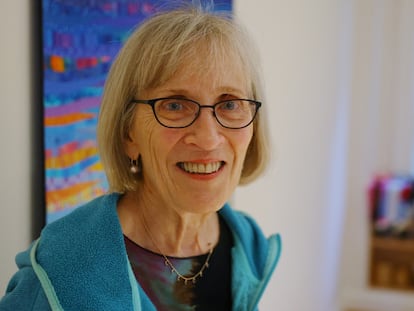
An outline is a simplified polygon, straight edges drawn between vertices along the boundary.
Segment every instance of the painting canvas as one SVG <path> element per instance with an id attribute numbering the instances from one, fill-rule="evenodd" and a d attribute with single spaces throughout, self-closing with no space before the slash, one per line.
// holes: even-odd
<path id="1" fill-rule="evenodd" d="M 170 1 L 104 0 L 41 0 L 41 27 L 43 70 L 42 93 L 43 123 L 44 167 L 46 215 L 45 223 L 49 223 L 69 213 L 76 208 L 97 196 L 104 194 L 108 189 L 107 181 L 98 156 L 95 131 L 101 96 L 105 79 L 111 64 L 130 33 L 140 22 L 164 6 Z M 232 0 L 215 2 L 214 10 L 232 11 Z"/>

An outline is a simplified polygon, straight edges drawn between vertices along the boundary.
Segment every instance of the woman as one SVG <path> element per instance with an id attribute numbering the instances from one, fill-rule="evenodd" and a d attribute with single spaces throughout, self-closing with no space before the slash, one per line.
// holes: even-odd
<path id="1" fill-rule="evenodd" d="M 249 217 L 233 210 L 226 204 L 237 186 L 254 180 L 264 169 L 267 159 L 267 145 L 264 120 L 260 110 L 260 82 L 250 43 L 235 21 L 190 7 L 160 14 L 148 20 L 133 33 L 119 54 L 111 69 L 105 88 L 98 125 L 98 144 L 110 186 L 110 194 L 98 198 L 45 228 L 40 237 L 27 251 L 18 255 L 16 261 L 20 269 L 10 282 L 6 294 L 0 302 L 0 310 L 255 310 L 279 258 L 280 240 L 278 234 L 266 239 L 254 221 Z"/>

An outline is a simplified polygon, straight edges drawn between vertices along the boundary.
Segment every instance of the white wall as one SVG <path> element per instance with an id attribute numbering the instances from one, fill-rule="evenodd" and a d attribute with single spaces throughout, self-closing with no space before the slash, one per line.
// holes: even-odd
<path id="1" fill-rule="evenodd" d="M 317 311 L 335 311 L 336 305 L 337 270 L 339 262 L 341 230 L 345 204 L 345 175 L 350 87 L 350 69 L 352 65 L 352 7 L 349 1 L 257 1 L 236 1 L 236 14 L 247 24 L 261 49 L 267 90 L 266 102 L 273 136 L 275 161 L 272 168 L 260 182 L 239 190 L 235 199 L 237 206 L 254 214 L 267 232 L 279 231 L 282 235 L 284 246 L 280 264 L 262 303 L 262 310 Z"/>
<path id="2" fill-rule="evenodd" d="M 1 187 L 0 194 L 0 290 L 2 294 L 8 280 L 15 270 L 14 257 L 16 253 L 26 247 L 29 242 L 31 229 L 30 218 L 30 202 L 31 198 L 30 189 L 31 164 L 30 133 L 31 127 L 30 102 L 30 60 L 31 47 L 29 41 L 29 0 L 20 0 L 16 1 L 0 1 L 0 36 L 1 40 L 0 57 L 0 144 L 1 148 L 0 155 L 0 183 Z"/>
<path id="3" fill-rule="evenodd" d="M 414 309 L 413 297 L 406 295 L 372 291 L 366 288 L 367 225 L 364 213 L 364 190 L 372 172 L 379 170 L 403 170 L 411 167 L 414 172 L 414 145 L 405 147 L 404 141 L 413 141 L 414 90 L 410 89 L 414 79 L 414 39 L 412 30 L 414 26 L 414 5 L 412 1 L 361 0 L 265 0 L 259 1 L 235 0 L 235 15 L 242 20 L 253 35 L 260 49 L 267 88 L 266 108 L 270 118 L 275 160 L 267 174 L 256 183 L 238 190 L 234 198 L 236 206 L 254 215 L 267 233 L 277 231 L 282 234 L 284 246 L 281 261 L 261 304 L 263 310 L 316 311 L 338 311 L 340 306 L 364 306 L 386 311 L 406 311 Z M 3 291 L 10 276 L 15 270 L 13 259 L 16 252 L 27 247 L 30 240 L 30 179 L 32 174 L 30 140 L 30 85 L 29 0 L 0 1 L 0 33 L 2 39 L 0 53 L 0 104 L 2 108 L 0 116 L 1 173 L 0 218 L 0 290 Z M 402 107 L 398 113 L 393 113 L 396 107 Z"/>

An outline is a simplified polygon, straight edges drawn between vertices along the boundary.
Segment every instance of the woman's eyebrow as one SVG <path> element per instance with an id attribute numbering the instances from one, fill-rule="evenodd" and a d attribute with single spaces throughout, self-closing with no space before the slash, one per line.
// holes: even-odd
<path id="1" fill-rule="evenodd" d="M 222 86 L 212 91 L 216 92 L 220 96 L 228 94 L 237 94 L 241 95 L 247 93 L 242 90 L 238 88 L 226 86 Z M 193 95 L 191 90 L 180 88 L 170 88 L 166 89 L 161 89 L 158 91 L 167 93 L 180 95 L 184 96 L 188 96 Z"/>

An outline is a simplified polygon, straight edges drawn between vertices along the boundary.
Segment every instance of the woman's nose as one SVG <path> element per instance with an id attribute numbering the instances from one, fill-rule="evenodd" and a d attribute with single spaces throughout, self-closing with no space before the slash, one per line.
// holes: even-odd
<path id="1" fill-rule="evenodd" d="M 209 107 L 204 107 L 200 110 L 198 118 L 194 122 L 189 128 L 190 132 L 187 138 L 186 142 L 197 145 L 201 149 L 208 151 L 216 149 L 224 140 L 224 136 L 222 134 L 223 127 L 219 124 L 214 114 L 214 110 Z"/>

